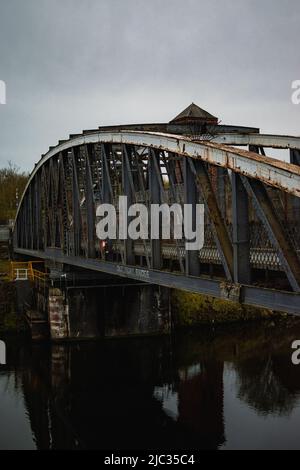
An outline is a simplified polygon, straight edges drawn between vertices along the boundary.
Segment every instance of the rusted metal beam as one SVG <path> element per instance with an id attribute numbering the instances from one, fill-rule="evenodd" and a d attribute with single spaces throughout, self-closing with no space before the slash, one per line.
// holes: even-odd
<path id="1" fill-rule="evenodd" d="M 53 174 L 53 166 L 54 158 L 50 160 L 49 165 L 48 173 L 49 177 L 48 194 L 48 212 L 49 224 L 50 242 L 50 246 L 55 246 L 56 221 L 55 206 L 54 201 L 56 196 L 55 195 L 55 178 Z"/>
<path id="2" fill-rule="evenodd" d="M 74 242 L 73 250 L 75 255 L 79 255 L 81 250 L 82 223 L 81 215 L 79 186 L 78 182 L 77 165 L 78 149 L 72 149 L 71 157 L 72 171 L 72 207 L 73 223 L 72 227 L 73 233 L 73 244 Z"/>
<path id="3" fill-rule="evenodd" d="M 60 201 L 60 190 L 59 167 L 59 155 L 56 155 L 53 166 L 53 192 L 54 190 L 53 199 L 53 208 L 54 230 L 54 246 L 59 247 L 57 248 L 62 248 L 61 228 L 60 211 L 59 207 Z"/>
<path id="4" fill-rule="evenodd" d="M 34 206 L 35 218 L 35 243 L 36 249 L 40 249 L 41 248 L 40 243 L 40 238 L 41 216 L 41 203 L 40 198 L 41 194 L 40 179 L 40 173 L 37 173 L 35 177 L 34 196 Z"/>
<path id="5" fill-rule="evenodd" d="M 165 157 L 165 154 L 163 154 L 163 160 L 166 170 L 169 181 L 169 185 L 173 200 L 171 201 L 174 203 L 181 203 L 180 199 L 180 197 L 178 201 L 178 197 L 176 193 L 175 181 L 176 181 L 175 169 L 174 160 L 170 160 L 170 156 L 172 159 L 172 155 L 168 154 L 168 158 Z M 181 252 L 179 244 L 179 240 L 175 239 L 175 242 L 177 258 L 179 265 L 181 273 L 185 272 L 185 267 L 182 259 Z"/>
<path id="6" fill-rule="evenodd" d="M 296 165 L 300 167 L 300 150 L 291 149 L 290 152 L 290 163 Z M 294 212 L 295 220 L 298 220 L 299 222 L 300 216 L 300 198 L 293 197 L 292 203 Z"/>
<path id="7" fill-rule="evenodd" d="M 122 149 L 122 184 L 123 194 L 121 195 L 127 196 L 127 203 L 129 208 L 133 204 L 134 194 L 135 190 L 132 175 L 131 163 L 132 155 L 132 149 L 123 144 Z M 124 240 L 124 255 L 125 263 L 129 265 L 133 265 L 135 260 L 133 248 L 133 242 L 128 236 L 128 226 L 126 228 L 127 235 L 127 239 Z M 128 224 L 129 224 L 131 220 L 128 216 Z"/>
<path id="8" fill-rule="evenodd" d="M 112 149 L 110 144 L 101 144 L 101 187 L 102 204 L 112 204 L 114 195 L 112 184 L 111 173 L 111 162 L 110 157 L 112 153 Z M 107 238 L 106 242 L 107 246 L 107 250 L 108 254 L 112 251 L 113 241 Z M 125 262 L 123 252 L 123 250 L 120 250 L 120 254 L 123 263 Z M 101 253 L 102 258 L 106 258 L 107 254 L 105 251 Z"/>
<path id="9" fill-rule="evenodd" d="M 233 245 L 234 267 L 234 281 L 239 284 L 251 284 L 250 252 L 250 234 L 249 221 L 248 200 L 248 196 L 241 179 L 240 175 L 233 173 L 232 176 L 232 209 L 233 231 Z"/>
<path id="10" fill-rule="evenodd" d="M 149 168 L 149 178 L 150 200 L 150 204 L 161 204 L 161 185 L 162 187 L 161 175 L 157 171 L 159 164 L 159 152 L 152 149 L 150 149 L 148 162 Z M 151 249 L 151 265 L 152 269 L 161 269 L 162 265 L 161 240 L 157 240 L 151 239 L 150 243 Z M 159 229 L 161 234 L 161 218 L 160 216 Z"/>
<path id="11" fill-rule="evenodd" d="M 91 258 L 95 258 L 95 218 L 96 220 L 95 211 L 95 205 L 91 167 L 92 154 L 90 146 L 85 146 L 85 179 L 84 177 L 85 189 L 86 208 L 87 216 L 87 256 Z"/>
<path id="12" fill-rule="evenodd" d="M 300 137 L 279 135 L 273 135 L 254 133 L 224 133 L 214 137 L 213 142 L 223 144 L 234 146 L 247 146 L 252 145 L 260 147 L 270 148 L 287 149 L 300 149 Z"/>
<path id="13" fill-rule="evenodd" d="M 45 249 L 50 243 L 51 245 L 51 240 L 49 228 L 49 211 L 48 213 L 49 205 L 49 181 L 48 166 L 47 164 L 42 167 L 42 179 L 43 185 L 42 183 L 43 199 L 43 215 L 44 221 L 43 219 L 44 237 L 44 245 Z"/>
<path id="14" fill-rule="evenodd" d="M 271 241 L 278 251 L 278 255 L 280 259 L 282 266 L 291 285 L 291 286 L 295 292 L 300 292 L 300 263 L 298 258 L 289 241 L 289 237 L 279 219 L 275 209 L 267 191 L 263 184 L 259 181 L 247 178 L 242 175 L 242 181 L 246 190 L 251 198 L 257 213 L 257 214 L 263 223 L 269 235 Z"/>
<path id="15" fill-rule="evenodd" d="M 78 135 L 70 140 L 55 147 L 42 157 L 33 171 L 26 187 L 25 192 L 35 174 L 48 160 L 61 151 L 69 150 L 73 147 L 89 144 L 109 143 L 124 144 L 145 147 L 154 148 L 204 161 L 259 180 L 269 185 L 280 189 L 300 198 L 300 169 L 296 166 L 266 156 L 262 156 L 226 145 L 229 142 L 224 139 L 221 144 L 210 142 L 195 142 L 187 137 L 158 133 L 130 131 L 118 132 L 101 132 L 82 135 Z M 253 134 L 241 137 L 245 145 L 257 145 L 261 147 L 269 147 L 268 142 L 264 141 L 259 134 Z M 291 138 L 295 141 L 287 140 L 287 144 L 284 148 L 300 148 L 300 138 Z M 244 145 L 239 143 L 235 145 Z"/>
<path id="16" fill-rule="evenodd" d="M 217 170 L 217 194 L 219 206 L 223 217 L 225 218 L 226 206 L 226 180 L 228 176 L 228 174 L 227 169 L 221 167 L 217 167 L 216 172 Z"/>
<path id="17" fill-rule="evenodd" d="M 184 159 L 183 162 L 184 184 L 184 200 L 185 204 L 190 204 L 192 207 L 192 230 L 195 231 L 196 229 L 196 206 L 198 203 L 199 196 L 197 188 L 196 177 L 191 168 L 191 165 L 188 159 Z M 196 276 L 200 276 L 200 269 L 199 250 L 195 250 L 193 251 L 186 251 L 185 266 L 185 270 L 187 275 Z"/>
<path id="18" fill-rule="evenodd" d="M 32 184 L 29 189 L 28 202 L 28 211 L 29 225 L 27 228 L 27 229 L 29 232 L 29 244 L 31 249 L 33 249 L 34 245 L 34 229 L 33 210 L 33 184 Z"/>
<path id="19" fill-rule="evenodd" d="M 102 203 L 111 203 L 113 197 L 112 182 L 111 184 L 110 170 L 109 161 L 110 149 L 108 145 L 101 145 L 101 155 L 102 177 L 102 199 L 103 197 Z"/>
<path id="20" fill-rule="evenodd" d="M 139 157 L 135 148 L 124 145 L 126 153 L 131 155 L 130 163 L 128 157 L 126 160 L 127 169 L 131 171 L 128 172 L 129 181 L 131 189 L 132 194 L 132 198 L 135 204 L 139 202 L 136 197 L 137 193 L 137 189 L 135 186 L 133 177 L 131 169 L 134 164 L 137 172 L 135 179 L 136 184 L 139 190 L 143 193 L 144 203 L 146 203 L 146 198 L 145 181 L 141 166 L 141 163 Z M 147 246 L 144 238 L 142 241 L 144 249 L 144 253 L 148 269 L 151 267 L 151 262 L 149 258 Z M 133 251 L 133 245 L 132 248 Z"/>
<path id="21" fill-rule="evenodd" d="M 59 165 L 58 170 L 59 174 L 60 182 L 61 212 L 62 210 L 61 219 L 61 225 L 62 223 L 61 231 L 63 235 L 63 240 L 62 247 L 65 253 L 70 253 L 70 247 L 69 228 L 71 217 L 71 212 L 68 195 L 67 196 L 68 190 L 68 181 L 66 173 L 66 169 L 68 160 L 68 156 L 66 152 L 61 152 L 59 158 Z"/>
<path id="22" fill-rule="evenodd" d="M 195 161 L 189 158 L 189 163 L 191 167 L 191 171 L 195 175 L 199 190 L 202 194 L 205 203 L 215 240 L 223 265 L 227 279 L 232 281 L 234 277 L 233 249 L 230 238 L 225 225 L 208 173 L 203 162 L 199 160 Z"/>
<path id="23" fill-rule="evenodd" d="M 295 150 L 290 150 L 290 163 L 295 165 L 300 166 L 300 150 L 297 150 L 293 149 Z"/>

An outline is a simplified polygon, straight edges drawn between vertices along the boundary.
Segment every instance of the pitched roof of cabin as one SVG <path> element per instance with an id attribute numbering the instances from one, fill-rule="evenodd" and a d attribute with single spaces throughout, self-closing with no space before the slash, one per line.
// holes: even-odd
<path id="1" fill-rule="evenodd" d="M 192 119 L 207 119 L 211 120 L 212 119 L 217 120 L 217 118 L 198 106 L 196 104 L 192 103 L 171 121 L 169 122 L 174 122 L 180 120 L 191 118 Z"/>

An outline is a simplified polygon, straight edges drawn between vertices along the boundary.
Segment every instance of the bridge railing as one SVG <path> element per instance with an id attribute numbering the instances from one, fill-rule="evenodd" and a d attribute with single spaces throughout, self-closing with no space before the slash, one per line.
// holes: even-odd
<path id="1" fill-rule="evenodd" d="M 48 274 L 36 268 L 45 266 L 43 262 L 33 261 L 28 262 L 11 262 L 10 269 L 10 275 L 9 277 L 11 282 L 18 281 L 30 281 L 35 283 L 40 282 L 46 282 L 48 278 Z"/>

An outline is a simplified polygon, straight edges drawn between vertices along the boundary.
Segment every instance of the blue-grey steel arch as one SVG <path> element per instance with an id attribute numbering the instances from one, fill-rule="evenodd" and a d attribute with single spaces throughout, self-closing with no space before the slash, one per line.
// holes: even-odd
<path id="1" fill-rule="evenodd" d="M 95 130 L 74 136 L 50 149 L 35 166 L 21 200 L 16 218 L 14 232 L 14 249 L 16 253 L 56 260 L 64 263 L 142 280 L 209 294 L 227 299 L 300 314 L 300 242 L 293 226 L 299 219 L 299 211 L 295 220 L 294 211 L 299 209 L 300 185 L 300 168 L 296 165 L 279 161 L 265 156 L 263 148 L 267 146 L 300 150 L 300 139 L 282 136 L 244 135 L 218 136 L 218 142 L 198 141 L 180 135 L 132 131 L 101 131 Z M 133 200 L 162 201 L 165 197 L 182 203 L 186 201 L 196 204 L 199 199 L 205 204 L 210 242 L 201 253 L 186 253 L 177 243 L 157 244 L 108 243 L 115 259 L 106 259 L 97 245 L 95 234 L 95 208 L 98 203 L 113 201 L 118 192 L 123 191 Z M 222 169 L 228 199 L 224 210 L 216 184 L 217 169 Z M 259 279 L 264 271 L 271 272 L 278 286 L 275 297 L 269 281 Z M 232 145 L 250 145 L 254 152 L 228 146 L 228 142 Z M 263 233 L 259 243 L 255 243 L 255 228 Z M 194 185 L 192 200 L 187 185 Z M 285 203 L 293 215 L 285 216 Z"/>

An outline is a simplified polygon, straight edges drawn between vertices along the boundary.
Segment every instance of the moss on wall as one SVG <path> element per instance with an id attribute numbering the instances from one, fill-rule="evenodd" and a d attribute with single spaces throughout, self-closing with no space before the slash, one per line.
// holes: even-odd
<path id="1" fill-rule="evenodd" d="M 171 296 L 171 300 L 173 319 L 175 326 L 190 326 L 198 324 L 225 323 L 258 319 L 263 319 L 275 316 L 274 312 L 264 309 L 242 305 L 234 302 L 216 299 L 208 296 L 190 293 L 173 289 Z"/>

